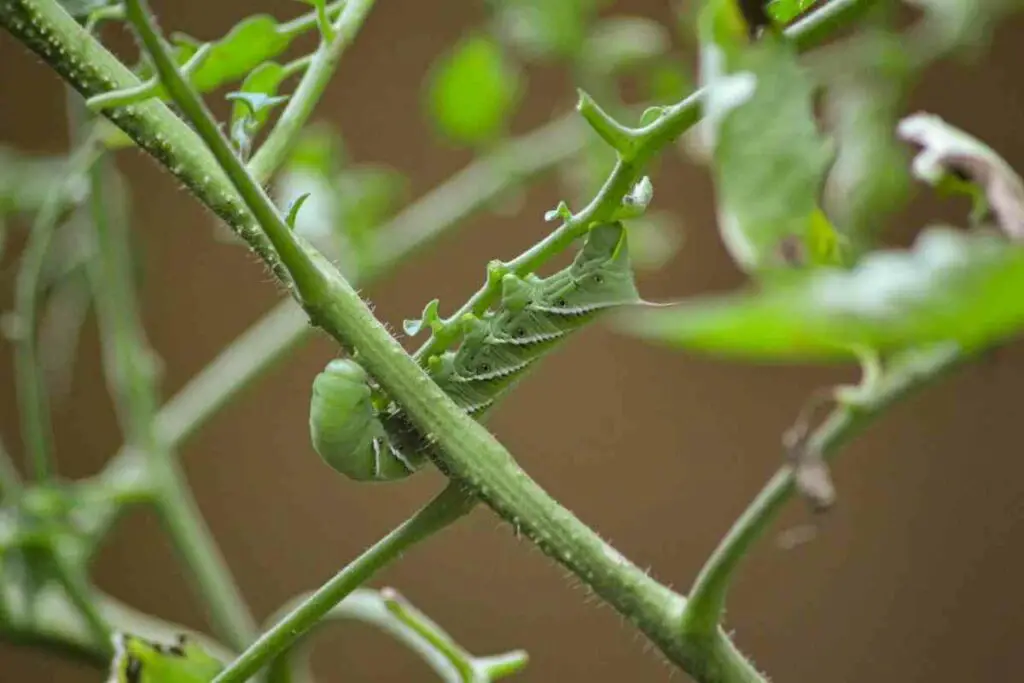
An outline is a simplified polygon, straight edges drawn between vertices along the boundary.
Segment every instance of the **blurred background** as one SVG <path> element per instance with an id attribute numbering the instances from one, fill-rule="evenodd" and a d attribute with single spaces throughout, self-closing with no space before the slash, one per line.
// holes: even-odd
<path id="1" fill-rule="evenodd" d="M 1024 626 L 1024 462 L 1019 457 L 1018 393 L 1024 353 L 1014 345 L 901 403 L 843 452 L 833 469 L 840 499 L 835 511 L 815 519 L 798 500 L 748 558 L 731 592 L 727 624 L 741 648 L 776 681 L 952 681 L 1014 678 Z M 855 369 L 748 366 L 650 347 L 596 325 L 581 333 L 531 375 L 494 413 L 489 425 L 536 480 L 631 559 L 682 592 L 722 536 L 782 460 L 781 436 L 811 391 L 827 383 L 857 378 Z M 393 486 L 360 486 L 330 472 L 308 444 L 309 383 L 336 349 L 319 335 L 246 391 L 181 448 L 182 461 L 203 511 L 258 619 L 266 619 L 294 594 L 312 589 L 428 499 L 444 482 L 434 471 Z M 371 586 L 394 586 L 474 653 L 485 654 L 522 646 L 531 654 L 521 681 L 681 680 L 622 619 L 482 507 L 378 575 Z M 216 221 L 147 156 L 124 152 L 118 162 L 132 180 L 133 222 L 143 258 L 142 299 L 147 332 L 164 365 L 162 388 L 168 397 L 280 298 L 280 289 L 249 253 L 217 237 Z M 408 196 L 415 198 L 463 166 L 472 156 L 443 142 L 422 114 L 423 80 L 433 59 L 484 17 L 483 3 L 424 3 L 413 0 L 381 0 L 344 58 L 316 117 L 340 128 L 352 160 L 390 165 L 408 175 Z M 449 311 L 480 285 L 487 260 L 515 256 L 550 228 L 540 217 L 564 195 L 554 180 L 541 180 L 494 212 L 480 213 L 363 290 L 394 330 L 436 296 Z M 935 65 L 914 90 L 910 109 L 929 109 L 982 138 L 1018 168 L 1024 168 L 1024 79 L 1020 78 L 1024 21 L 1005 22 L 987 53 Z M 665 266 L 638 279 L 645 298 L 664 300 L 736 287 L 743 280 L 718 241 L 708 173 L 675 154 L 665 154 L 656 169 L 654 207 L 671 213 L 686 242 Z M 137 511 L 122 519 L 99 558 L 95 581 L 106 591 L 141 609 L 201 630 L 208 624 L 154 515 Z M 56 77 L 5 33 L 0 38 L 0 143 L 33 152 L 62 153 L 67 147 L 63 89 Z M 89 318 L 67 398 L 55 411 L 59 471 L 70 478 L 96 473 L 121 443 L 104 382 L 95 323 Z M 421 681 L 434 676 L 415 656 L 370 627 L 349 623 L 320 631 L 312 662 L 322 681 Z M 292 1 L 153 2 L 163 27 L 207 39 L 223 34 L 240 17 L 262 10 L 287 19 L 302 9 Z M 554 67 L 533 69 L 512 130 L 525 132 L 571 108 L 575 95 L 572 74 Z M 0 681 L 99 681 L 102 676 L 37 652 L 0 644 Z M 0 341 L 0 431 L 14 453 L 19 451 L 10 346 Z M 920 194 L 894 224 L 894 239 L 902 239 L 936 215 L 958 219 L 963 206 L 929 200 Z M 610 3 L 608 11 L 643 15 L 674 26 L 679 20 L 664 0 Z M 787 550 L 779 536 L 806 523 L 818 526 L 814 539 Z M 9 305 L 15 270 L 7 260 L 0 282 L 4 305 Z"/>

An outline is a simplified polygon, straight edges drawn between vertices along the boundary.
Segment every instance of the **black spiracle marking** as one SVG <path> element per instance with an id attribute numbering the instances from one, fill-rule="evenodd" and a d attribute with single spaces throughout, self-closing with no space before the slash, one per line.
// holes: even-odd
<path id="1" fill-rule="evenodd" d="M 142 661 L 133 655 L 129 655 L 125 670 L 126 682 L 129 683 L 140 683 L 142 672 Z"/>

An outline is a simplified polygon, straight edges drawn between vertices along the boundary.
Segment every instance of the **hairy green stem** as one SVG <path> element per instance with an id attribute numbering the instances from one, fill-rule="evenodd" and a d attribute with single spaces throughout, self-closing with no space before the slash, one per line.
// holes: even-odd
<path id="1" fill-rule="evenodd" d="M 90 175 L 92 219 L 99 254 L 93 276 L 104 354 L 104 364 L 127 445 L 146 454 L 155 495 L 155 503 L 173 544 L 192 572 L 197 591 L 218 633 L 235 647 L 242 648 L 255 637 L 255 623 L 194 500 L 177 463 L 174 452 L 160 439 L 155 420 L 158 402 L 158 392 L 154 354 L 147 341 L 133 284 L 127 217 L 123 215 L 123 202 L 112 202 L 108 188 L 109 173 L 102 162 L 95 165 Z"/>
<path id="2" fill-rule="evenodd" d="M 463 516 L 472 508 L 474 500 L 453 481 L 438 496 L 349 564 L 270 628 L 237 659 L 218 675 L 213 683 L 240 683 L 247 680 L 274 657 L 282 653 L 345 598 L 381 568 L 404 553 L 417 543 L 452 524 Z"/>
<path id="3" fill-rule="evenodd" d="M 684 632 L 699 637 L 717 628 L 724 610 L 727 590 L 741 562 L 751 547 L 763 534 L 795 491 L 792 468 L 781 467 L 737 520 L 702 569 L 689 596 L 683 618 Z M 842 405 L 836 408 L 807 441 L 807 447 L 829 459 L 878 417 L 892 404 L 940 377 L 964 361 L 964 357 L 956 346 L 946 345 L 922 351 L 911 352 L 894 362 L 866 396 L 856 404 Z"/>
<path id="4" fill-rule="evenodd" d="M 264 143 L 249 162 L 249 169 L 253 176 L 265 183 L 287 156 L 320 99 L 334 73 L 343 51 L 352 42 L 376 0 L 348 0 L 332 25 L 334 34 L 329 43 L 322 40 L 300 82 Z"/>

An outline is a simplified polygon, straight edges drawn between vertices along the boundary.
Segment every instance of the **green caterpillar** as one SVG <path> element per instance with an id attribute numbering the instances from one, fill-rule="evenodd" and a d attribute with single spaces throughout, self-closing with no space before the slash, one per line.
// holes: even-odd
<path id="1" fill-rule="evenodd" d="M 568 267 L 547 277 L 504 275 L 499 306 L 481 318 L 467 317 L 460 347 L 428 360 L 428 373 L 456 404 L 478 419 L 539 360 L 568 335 L 582 327 L 608 308 L 643 303 L 637 290 L 629 258 L 626 231 L 620 222 L 600 224 L 590 230 L 585 244 Z M 313 447 L 332 468 L 357 481 L 386 481 L 402 479 L 422 466 L 431 445 L 393 403 L 379 411 L 368 374 L 355 360 L 335 359 L 313 380 L 310 425 Z"/>
<path id="2" fill-rule="evenodd" d="M 176 644 L 166 645 L 124 633 L 117 633 L 114 637 L 115 653 L 107 683 L 210 683 L 224 667 L 223 663 L 208 653 L 198 644 L 183 634 L 179 635 Z"/>

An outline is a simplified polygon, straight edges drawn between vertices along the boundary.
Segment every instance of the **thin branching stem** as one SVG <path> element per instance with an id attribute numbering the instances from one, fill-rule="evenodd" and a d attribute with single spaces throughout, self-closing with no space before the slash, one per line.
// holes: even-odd
<path id="1" fill-rule="evenodd" d="M 302 78 L 267 138 L 248 164 L 250 173 L 261 182 L 266 182 L 287 156 L 324 92 L 346 47 L 352 42 L 374 4 L 375 0 L 347 0 L 332 25 L 334 34 L 330 42 L 323 41 L 313 55 Z"/>
<path id="2" fill-rule="evenodd" d="M 727 590 L 739 566 L 751 547 L 763 534 L 796 490 L 792 469 L 787 466 L 780 468 L 737 520 L 702 569 L 690 594 L 683 618 L 683 629 L 697 638 L 717 628 L 724 610 Z M 808 440 L 807 447 L 830 459 L 878 417 L 893 403 L 904 398 L 944 375 L 966 359 L 955 345 L 944 345 L 929 350 L 911 352 L 893 362 L 881 379 L 872 386 L 871 393 L 853 405 L 841 405 L 830 414 Z"/>
<path id="3" fill-rule="evenodd" d="M 210 615 L 217 632 L 234 647 L 242 648 L 255 637 L 255 623 L 193 498 L 173 452 L 160 438 L 155 419 L 158 400 L 155 359 L 143 329 L 133 283 L 126 216 L 121 202 L 112 202 L 108 188 L 110 175 L 102 162 L 91 170 L 91 216 L 96 237 L 98 256 L 93 280 L 104 351 L 104 364 L 127 445 L 145 454 L 152 480 L 155 505 L 174 545 L 192 572 L 197 591 Z"/>
<path id="4" fill-rule="evenodd" d="M 15 344 L 16 383 L 21 420 L 22 438 L 33 475 L 40 482 L 55 476 L 52 427 L 47 396 L 36 348 L 37 318 L 42 274 L 53 236 L 66 210 L 65 192 L 55 188 L 39 211 L 33 223 L 16 281 L 14 319 L 16 327 Z M 68 160 L 67 170 L 59 185 L 79 179 L 97 157 L 98 147 L 96 135 L 89 135 Z"/>
<path id="5" fill-rule="evenodd" d="M 21 490 L 22 485 L 21 478 L 8 452 L 2 439 L 0 439 L 0 501 L 10 500 L 16 498 Z"/>
<path id="6" fill-rule="evenodd" d="M 304 633 L 319 621 L 343 599 L 362 584 L 384 565 L 395 559 L 414 545 L 447 527 L 467 513 L 474 503 L 456 483 L 451 483 L 434 499 L 357 558 L 282 618 L 216 678 L 214 683 L 240 683 L 247 680 L 274 657 L 283 652 Z"/>

